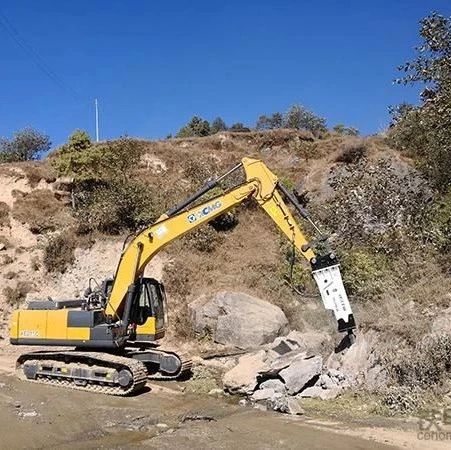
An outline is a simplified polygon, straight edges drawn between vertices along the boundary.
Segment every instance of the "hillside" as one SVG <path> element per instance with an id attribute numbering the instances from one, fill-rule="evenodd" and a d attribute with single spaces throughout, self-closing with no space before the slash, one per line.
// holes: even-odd
<path id="1" fill-rule="evenodd" d="M 341 258 L 344 278 L 362 335 L 370 337 L 366 357 L 387 373 L 387 386 L 394 385 L 401 393 L 413 386 L 446 394 L 448 387 L 442 380 L 450 366 L 437 354 L 450 345 L 449 333 L 451 279 L 447 258 L 439 251 L 440 231 L 434 228 L 434 192 L 410 161 L 388 146 L 382 137 L 362 138 L 330 134 L 320 140 L 309 133 L 286 130 L 260 132 L 222 133 L 202 138 L 171 139 L 152 142 L 140 141 L 140 161 L 133 170 L 133 178 L 147 185 L 152 214 L 157 216 L 198 188 L 210 177 L 224 172 L 245 156 L 262 159 L 290 188 L 294 188 L 321 228 L 331 235 L 331 244 Z M 0 164 L 0 324 L 1 346 L 7 352 L 12 351 L 7 342 L 7 323 L 11 310 L 27 299 L 44 298 L 67 298 L 82 295 L 91 276 L 99 280 L 114 273 L 126 230 L 87 229 L 83 217 L 73 212 L 73 185 L 70 179 L 58 177 L 51 163 L 59 157 L 57 151 L 42 162 Z M 176 242 L 159 255 L 147 269 L 152 276 L 164 280 L 169 298 L 171 327 L 169 341 L 178 342 L 181 338 L 190 349 L 210 348 L 213 343 L 198 341 L 187 322 L 188 314 L 187 304 L 201 295 L 224 290 L 242 291 L 269 301 L 281 307 L 288 318 L 291 328 L 302 331 L 323 330 L 334 336 L 335 325 L 329 314 L 324 312 L 309 276 L 309 269 L 303 262 L 295 269 L 292 281 L 301 291 L 301 295 L 294 292 L 285 279 L 290 269 L 291 250 L 265 215 L 250 203 L 233 210 L 223 227 L 207 226 Z M 436 367 L 418 368 L 419 363 Z"/>

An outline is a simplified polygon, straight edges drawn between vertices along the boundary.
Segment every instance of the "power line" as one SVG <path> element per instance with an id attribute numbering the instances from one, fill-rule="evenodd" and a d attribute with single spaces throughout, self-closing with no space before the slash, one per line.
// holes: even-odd
<path id="1" fill-rule="evenodd" d="M 19 32 L 4 13 L 4 12 L 0 10 L 0 23 L 9 35 L 17 44 L 32 60 L 39 69 L 61 89 L 69 93 L 74 100 L 78 101 L 82 101 L 80 94 L 72 88 L 59 77 L 49 66 L 39 54 L 26 40 Z"/>

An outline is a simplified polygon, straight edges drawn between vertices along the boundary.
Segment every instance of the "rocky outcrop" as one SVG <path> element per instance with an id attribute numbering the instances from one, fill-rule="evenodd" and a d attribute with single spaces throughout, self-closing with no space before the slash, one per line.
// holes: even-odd
<path id="1" fill-rule="evenodd" d="M 210 334 L 215 342 L 226 345 L 231 345 L 243 349 L 255 348 L 274 341 L 275 338 L 288 332 L 288 321 L 282 310 L 278 307 L 258 298 L 239 292 L 219 292 L 212 297 L 201 296 L 189 305 L 193 325 L 196 332 L 201 334 L 206 333 Z"/>

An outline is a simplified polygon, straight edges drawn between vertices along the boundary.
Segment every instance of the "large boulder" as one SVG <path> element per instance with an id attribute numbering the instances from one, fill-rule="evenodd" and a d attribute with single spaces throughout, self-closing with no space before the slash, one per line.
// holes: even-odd
<path id="1" fill-rule="evenodd" d="M 306 385 L 321 374 L 322 368 L 322 356 L 316 356 L 314 357 L 305 359 L 299 358 L 294 359 L 288 367 L 279 372 L 279 376 L 285 383 L 287 391 L 290 395 L 294 395 L 301 391 Z"/>
<path id="2" fill-rule="evenodd" d="M 229 392 L 233 394 L 240 394 L 251 395 L 257 386 L 258 382 L 257 379 L 260 371 L 265 370 L 267 366 L 265 362 L 266 354 L 264 350 L 261 350 L 255 353 L 242 356 L 236 366 L 224 374 L 223 379 L 224 388 Z"/>
<path id="3" fill-rule="evenodd" d="M 282 310 L 278 307 L 258 298 L 239 292 L 226 292 L 219 292 L 212 297 L 203 296 L 197 299 L 189 305 L 193 325 L 196 333 L 209 333 L 216 342 L 226 345 L 232 345 L 241 349 L 255 348 L 274 341 L 276 337 L 287 334 L 289 330 L 288 321 Z"/>

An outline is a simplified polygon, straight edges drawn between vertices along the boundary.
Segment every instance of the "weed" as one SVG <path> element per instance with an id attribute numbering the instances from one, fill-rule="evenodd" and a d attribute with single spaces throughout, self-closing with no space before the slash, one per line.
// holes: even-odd
<path id="1" fill-rule="evenodd" d="M 49 239 L 44 249 L 43 264 L 48 272 L 57 272 L 64 273 L 68 266 L 72 265 L 75 259 L 74 252 L 76 245 L 76 241 L 74 238 L 72 233 L 66 233 L 62 233 L 54 236 Z"/>
<path id="2" fill-rule="evenodd" d="M 6 300 L 7 304 L 13 306 L 17 306 L 25 300 L 27 294 L 33 287 L 32 283 L 24 281 L 19 281 L 14 289 L 8 286 L 3 289 L 3 294 Z"/>
<path id="3" fill-rule="evenodd" d="M 368 151 L 368 147 L 365 141 L 362 140 L 360 141 L 344 144 L 340 154 L 336 158 L 336 162 L 340 162 L 348 164 L 353 164 L 358 163 L 361 159 L 365 157 Z"/>
<path id="4" fill-rule="evenodd" d="M 12 214 L 15 219 L 22 223 L 27 223 L 33 233 L 39 234 L 48 231 L 53 231 L 66 225 L 71 222 L 69 210 L 57 200 L 51 191 L 46 189 L 32 191 L 28 194 L 17 196 L 13 206 Z"/>
<path id="5" fill-rule="evenodd" d="M 10 209 L 8 205 L 4 202 L 0 202 L 0 227 L 7 226 L 11 225 L 10 224 L 10 220 L 9 215 Z"/>

